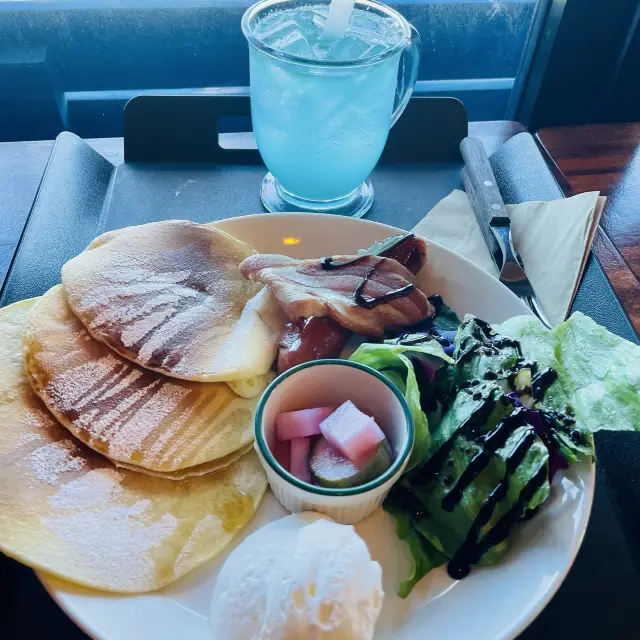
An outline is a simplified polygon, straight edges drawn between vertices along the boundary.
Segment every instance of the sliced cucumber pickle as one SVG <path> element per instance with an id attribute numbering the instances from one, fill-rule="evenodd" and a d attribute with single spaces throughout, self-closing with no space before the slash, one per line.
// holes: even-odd
<path id="1" fill-rule="evenodd" d="M 329 488 L 347 488 L 361 485 L 374 479 L 382 474 L 392 465 L 392 452 L 388 440 L 384 439 L 379 445 L 376 453 L 364 467 L 358 468 L 347 458 L 343 456 L 322 437 L 316 444 L 310 458 L 310 469 L 316 483 L 321 486 Z"/>

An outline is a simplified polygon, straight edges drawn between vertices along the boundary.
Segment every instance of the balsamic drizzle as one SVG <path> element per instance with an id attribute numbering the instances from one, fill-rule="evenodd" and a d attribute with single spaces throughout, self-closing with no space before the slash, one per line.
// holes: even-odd
<path id="1" fill-rule="evenodd" d="M 431 334 L 425 332 L 416 333 L 410 334 L 405 337 L 399 338 L 395 340 L 395 343 L 399 345 L 410 346 L 414 345 L 421 344 L 429 340 L 434 339 L 438 341 L 439 336 L 435 336 Z"/>
<path id="2" fill-rule="evenodd" d="M 518 341 L 502 336 L 492 341 L 494 346 L 500 349 L 507 347 L 512 347 L 519 355 L 521 358 L 522 354 L 520 344 Z"/>
<path id="3" fill-rule="evenodd" d="M 490 522 L 496 507 L 507 495 L 511 476 L 517 469 L 536 440 L 537 435 L 534 426 L 528 425 L 505 459 L 506 472 L 500 482 L 488 495 L 470 526 L 466 537 L 448 564 L 449 575 L 454 579 L 461 579 L 469 573 L 471 565 L 478 563 L 483 554 L 507 538 L 514 524 L 532 516 L 535 510 L 528 510 L 527 506 L 537 491 L 548 478 L 548 466 L 546 460 L 525 486 L 511 509 L 479 540 L 482 529 Z M 497 404 L 497 400 L 489 393 L 482 402 L 416 474 L 416 481 L 425 484 L 436 478 L 450 458 L 456 438 L 460 435 L 479 442 L 483 445 L 481 450 L 474 455 L 458 479 L 442 500 L 441 505 L 444 511 L 451 512 L 463 497 L 464 492 L 473 481 L 489 464 L 493 455 L 503 447 L 517 428 L 527 425 L 527 407 L 518 407 L 510 414 L 504 417 L 494 430 L 478 439 L 473 436 L 474 429 L 481 424 L 485 424 Z M 549 446 L 549 433 L 539 434 L 545 445 Z"/>
<path id="4" fill-rule="evenodd" d="M 325 257 L 321 258 L 320 263 L 323 270 L 336 270 L 348 266 L 354 265 L 360 261 L 370 257 L 369 254 L 364 254 L 351 259 L 346 261 L 340 262 L 334 261 L 332 257 Z"/>
<path id="5" fill-rule="evenodd" d="M 470 360 L 471 358 L 480 347 L 481 346 L 479 342 L 474 342 L 471 346 L 463 352 L 459 354 L 456 360 L 456 365 L 463 363 L 466 360 Z"/>
<path id="6" fill-rule="evenodd" d="M 480 328 L 487 337 L 492 337 L 490 336 L 496 335 L 496 333 L 489 323 L 479 318 L 474 318 L 476 326 Z"/>
<path id="7" fill-rule="evenodd" d="M 371 310 L 380 305 L 388 303 L 396 299 L 409 295 L 416 289 L 415 285 L 410 283 L 405 286 L 387 293 L 378 297 L 368 297 L 364 295 L 364 291 L 368 282 L 380 263 L 387 258 L 383 258 L 374 264 L 354 292 L 354 300 L 357 305 L 366 309 Z M 341 262 L 334 261 L 332 257 L 325 257 L 320 260 L 321 267 L 325 270 L 334 270 L 353 265 L 362 260 L 370 257 L 374 257 L 391 249 L 398 244 L 413 236 L 413 234 L 409 233 L 403 236 L 398 236 L 396 241 L 388 245 L 380 242 L 379 251 L 371 250 L 357 257 Z"/>
<path id="8" fill-rule="evenodd" d="M 394 290 L 375 298 L 364 296 L 364 290 L 372 275 L 375 271 L 377 267 L 383 260 L 373 265 L 365 277 L 355 290 L 354 295 L 354 300 L 357 305 L 369 310 L 373 309 L 379 305 L 388 303 L 393 300 L 411 294 L 415 289 L 415 285 L 410 283 L 402 288 Z"/>
<path id="9" fill-rule="evenodd" d="M 535 400 L 541 400 L 546 390 L 557 378 L 557 373 L 555 369 L 548 367 L 536 374 L 532 379 L 532 394 Z"/>
<path id="10" fill-rule="evenodd" d="M 437 480 L 446 492 L 440 503 L 443 510 L 451 513 L 462 500 L 464 493 L 488 466 L 499 450 L 504 448 L 513 435 L 513 444 L 504 458 L 505 472 L 497 485 L 491 489 L 470 525 L 465 538 L 448 563 L 448 573 L 454 579 L 464 578 L 469 572 L 472 565 L 477 564 L 485 553 L 506 539 L 515 525 L 530 518 L 538 511 L 538 507 L 529 510 L 528 505 L 545 482 L 549 481 L 550 465 L 548 460 L 544 460 L 521 490 L 516 500 L 487 532 L 482 534 L 493 518 L 498 506 L 507 496 L 513 476 L 539 437 L 550 454 L 559 450 L 553 430 L 556 423 L 563 424 L 571 441 L 575 444 L 583 443 L 585 438 L 581 430 L 569 427 L 576 422 L 572 417 L 541 407 L 537 408 L 534 415 L 528 408 L 517 402 L 517 396 L 495 395 L 495 386 L 478 387 L 479 379 L 459 383 L 458 389 L 481 401 L 469 416 L 440 447 L 423 467 L 413 472 L 409 481 L 424 484 Z M 475 318 L 475 324 L 463 338 L 458 348 L 457 366 L 478 355 L 499 355 L 500 350 L 511 348 L 515 353 L 516 359 L 509 377 L 511 384 L 518 371 L 528 368 L 531 372 L 531 394 L 535 400 L 540 400 L 549 386 L 557 379 L 557 373 L 552 367 L 537 372 L 537 363 L 524 359 L 519 341 L 496 334 L 488 323 Z M 486 424 L 498 402 L 516 405 L 512 412 L 503 418 L 496 427 L 486 434 L 478 434 L 478 426 Z M 472 441 L 461 450 L 467 456 L 464 468 L 457 479 L 445 465 L 453 466 L 452 454 L 458 435 Z M 498 379 L 503 373 L 501 369 L 483 374 L 486 380 Z"/>
<path id="11" fill-rule="evenodd" d="M 513 474 L 524 458 L 526 454 L 535 441 L 536 434 L 534 428 L 528 428 L 525 432 L 509 455 L 506 460 L 506 465 L 509 472 Z"/>
<path id="12" fill-rule="evenodd" d="M 522 426 L 525 419 L 524 414 L 527 410 L 521 407 L 516 409 L 502 420 L 494 430 L 483 438 L 483 449 L 470 461 L 453 488 L 442 500 L 442 508 L 450 513 L 460 501 L 464 492 L 473 481 L 484 469 L 490 462 L 494 453 L 505 445 L 509 437 L 518 427 Z M 519 463 L 529 447 L 527 447 L 518 461 Z M 532 443 L 536 436 L 531 429 Z"/>
<path id="13" fill-rule="evenodd" d="M 456 430 L 448 440 L 444 442 L 438 450 L 427 462 L 423 467 L 416 472 L 416 478 L 418 482 L 426 484 L 436 477 L 448 458 L 453 447 L 456 439 L 460 434 L 469 436 L 475 427 L 486 422 L 496 406 L 496 400 L 488 395 L 471 414 Z"/>
<path id="14" fill-rule="evenodd" d="M 508 469 L 500 484 L 493 490 L 485 501 L 472 524 L 465 540 L 449 563 L 448 572 L 453 579 L 462 579 L 469 573 L 471 564 L 476 564 L 480 559 L 482 555 L 507 538 L 512 528 L 523 516 L 527 505 L 547 479 L 548 473 L 546 463 L 543 463 L 521 491 L 516 502 L 484 536 L 481 540 L 477 539 L 482 527 L 486 525 L 492 517 L 495 506 L 507 493 L 511 473 Z"/>
<path id="15" fill-rule="evenodd" d="M 506 497 L 512 476 L 537 438 L 534 427 L 528 427 L 505 459 L 506 471 L 502 479 L 485 500 L 470 526 L 466 537 L 448 564 L 448 573 L 454 579 L 461 579 L 468 575 L 471 564 L 476 564 L 485 553 L 505 539 L 514 525 L 532 515 L 526 507 L 542 484 L 548 479 L 548 471 L 546 461 L 541 466 L 521 492 L 517 501 L 512 507 L 482 539 L 478 540 L 481 530 L 491 519 L 498 503 Z M 462 498 L 464 491 L 489 463 L 493 454 L 505 444 L 511 434 L 519 427 L 526 423 L 526 408 L 518 407 L 508 416 L 504 418 L 494 431 L 484 437 L 484 447 L 470 462 L 459 478 L 457 483 L 442 500 L 442 508 L 450 513 Z"/>

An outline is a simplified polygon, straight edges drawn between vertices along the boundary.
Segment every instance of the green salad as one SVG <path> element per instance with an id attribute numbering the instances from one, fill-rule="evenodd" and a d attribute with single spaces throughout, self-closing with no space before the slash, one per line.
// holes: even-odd
<path id="1" fill-rule="evenodd" d="M 427 326 L 379 344 L 362 344 L 350 359 L 378 369 L 403 391 L 413 415 L 417 438 L 406 473 L 391 491 L 383 506 L 396 520 L 398 536 L 408 544 L 413 561 L 412 571 L 400 585 L 399 596 L 406 597 L 418 581 L 433 568 L 447 563 L 450 576 L 463 579 L 473 565 L 495 564 L 504 555 L 512 528 L 535 514 L 548 496 L 555 473 L 576 462 L 595 459 L 593 433 L 599 430 L 640 430 L 640 347 L 615 336 L 579 312 L 549 331 L 534 316 L 520 316 L 494 326 L 470 315 L 461 322 L 438 296 L 431 298 L 438 312 Z"/>

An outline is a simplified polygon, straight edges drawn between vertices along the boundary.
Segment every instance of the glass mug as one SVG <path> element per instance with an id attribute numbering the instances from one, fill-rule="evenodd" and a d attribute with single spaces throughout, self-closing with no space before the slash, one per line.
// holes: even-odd
<path id="1" fill-rule="evenodd" d="M 365 214 L 373 202 L 373 188 L 368 177 L 380 158 L 390 129 L 403 112 L 412 94 L 418 72 L 421 44 L 419 34 L 399 13 L 384 5 L 366 0 L 356 1 L 356 7 L 394 20 L 401 33 L 399 41 L 382 52 L 351 60 L 309 59 L 281 51 L 264 43 L 255 33 L 255 23 L 266 15 L 293 7 L 329 5 L 329 1 L 265 0 L 247 9 L 242 20 L 242 30 L 249 44 L 251 116 L 258 148 L 269 171 L 262 182 L 261 197 L 265 208 L 271 212 L 294 211 L 324 212 L 359 217 Z"/>

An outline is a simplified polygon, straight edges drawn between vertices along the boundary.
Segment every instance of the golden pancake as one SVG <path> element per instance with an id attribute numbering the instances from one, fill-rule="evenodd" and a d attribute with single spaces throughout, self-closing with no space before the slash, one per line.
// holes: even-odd
<path id="1" fill-rule="evenodd" d="M 279 308 L 268 290 L 245 279 L 238 270 L 239 263 L 254 252 L 249 246 L 216 229 L 186 221 L 165 221 L 136 226 L 106 233 L 94 240 L 85 251 L 65 264 L 61 272 L 62 280 L 71 308 L 94 337 L 125 357 L 147 368 L 178 378 L 203 382 L 247 379 L 267 373 L 275 359 L 278 337 L 282 324 Z"/>
<path id="2" fill-rule="evenodd" d="M 91 588 L 122 593 L 150 591 L 168 584 L 219 553 L 255 513 L 267 485 L 260 463 L 253 451 L 217 474 L 174 482 L 114 468 L 107 460 L 70 436 L 69 432 L 55 421 L 30 386 L 23 368 L 21 337 L 33 301 L 25 301 L 0 310 L 0 551 L 32 567 Z"/>
<path id="3" fill-rule="evenodd" d="M 116 467 L 126 469 L 147 475 L 176 481 L 191 477 L 203 476 L 216 472 L 229 466 L 253 449 L 253 444 L 249 444 L 239 450 L 212 462 L 205 463 L 184 469 L 170 472 L 161 472 L 149 470 L 139 466 L 112 460 L 113 463 Z"/>
<path id="4" fill-rule="evenodd" d="M 246 399 L 236 396 L 225 383 L 199 383 L 173 379 L 143 368 L 118 355 L 102 343 L 93 339 L 70 309 L 60 286 L 56 286 L 44 295 L 31 310 L 23 337 L 25 368 L 33 388 L 57 419 L 84 443 L 113 460 L 163 473 L 174 472 L 217 460 L 245 447 L 253 441 L 253 417 L 258 398 Z"/>

